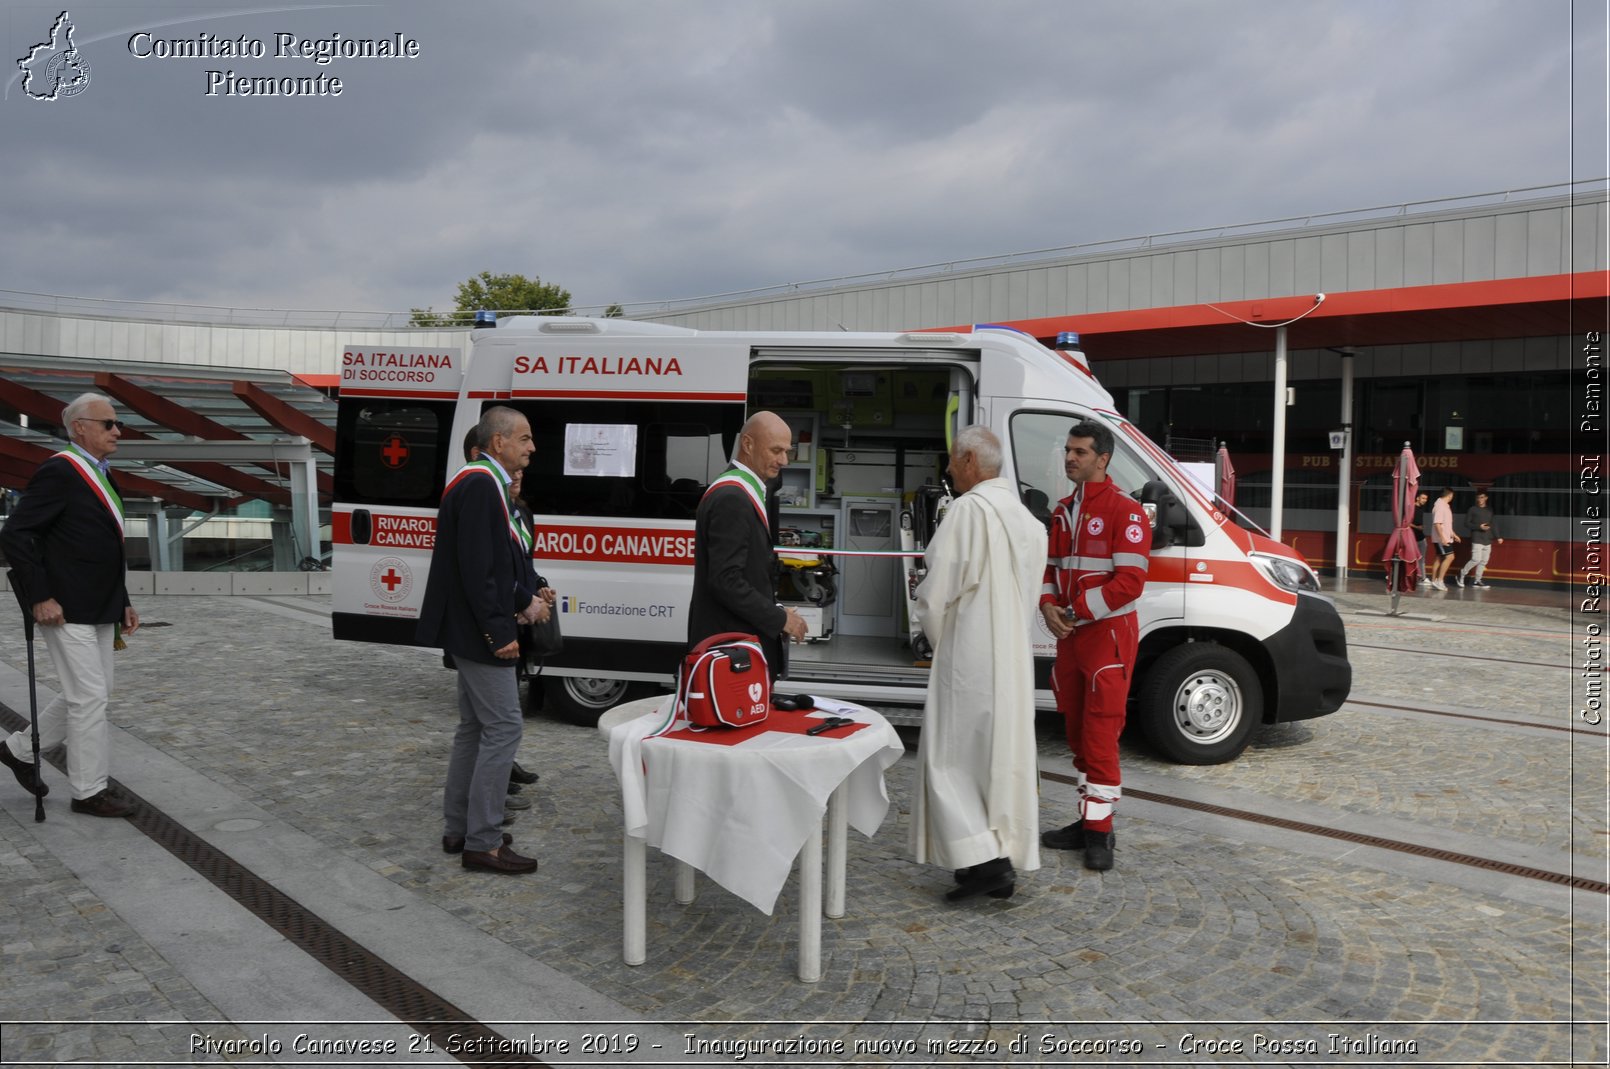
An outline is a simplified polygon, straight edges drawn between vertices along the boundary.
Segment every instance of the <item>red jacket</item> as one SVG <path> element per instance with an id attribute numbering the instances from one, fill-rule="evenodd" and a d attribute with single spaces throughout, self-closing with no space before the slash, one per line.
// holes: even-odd
<path id="1" fill-rule="evenodd" d="M 1048 560 L 1040 602 L 1073 608 L 1076 621 L 1093 621 L 1133 611 L 1148 574 L 1151 528 L 1141 505 L 1121 491 L 1110 477 L 1099 483 L 1083 484 L 1057 506 L 1053 514 L 1049 538 Z"/>

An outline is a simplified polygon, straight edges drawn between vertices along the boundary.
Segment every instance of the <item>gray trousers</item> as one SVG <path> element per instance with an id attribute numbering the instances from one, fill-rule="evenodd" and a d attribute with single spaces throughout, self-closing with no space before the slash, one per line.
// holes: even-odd
<path id="1" fill-rule="evenodd" d="M 454 738 L 444 793 L 444 836 L 464 836 L 468 851 L 490 852 L 500 846 L 510 770 L 521 739 L 523 725 L 515 663 L 488 665 L 458 658 L 457 667 L 460 720 Z"/>
<path id="2" fill-rule="evenodd" d="M 1473 569 L 1475 569 L 1475 582 L 1481 582 L 1485 571 L 1490 559 L 1493 547 L 1491 543 L 1484 544 L 1471 542 L 1470 546 L 1471 556 L 1460 573 L 1461 578 Z"/>

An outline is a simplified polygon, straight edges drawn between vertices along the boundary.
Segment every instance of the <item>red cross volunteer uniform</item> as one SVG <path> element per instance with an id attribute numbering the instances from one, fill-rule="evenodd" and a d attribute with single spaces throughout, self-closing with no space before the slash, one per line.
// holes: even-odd
<path id="1" fill-rule="evenodd" d="M 1081 484 L 1055 509 L 1050 529 L 1048 559 L 1040 601 L 1071 614 L 1075 629 L 1059 641 L 1051 682 L 1058 709 L 1063 714 L 1081 801 L 1081 819 L 1086 832 L 1110 832 L 1113 809 L 1120 795 L 1118 740 L 1124 725 L 1128 693 L 1138 645 L 1136 604 L 1148 575 L 1151 528 L 1142 507 L 1109 479 Z"/>

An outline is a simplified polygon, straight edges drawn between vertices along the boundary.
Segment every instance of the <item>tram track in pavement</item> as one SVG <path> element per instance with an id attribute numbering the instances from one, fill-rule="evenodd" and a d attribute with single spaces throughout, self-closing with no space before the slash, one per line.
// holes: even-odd
<path id="1" fill-rule="evenodd" d="M 1346 705 L 1396 712 L 1403 712 L 1500 725 L 1507 727 L 1532 728 L 1602 739 L 1607 733 L 1603 727 L 1595 728 L 1571 726 L 1527 719 L 1507 718 L 1366 700 L 1348 697 Z"/>
<path id="2" fill-rule="evenodd" d="M 1364 649 L 1415 656 L 1473 660 L 1489 663 L 1570 671 L 1574 671 L 1578 668 L 1568 663 L 1564 664 L 1514 658 L 1502 658 L 1478 654 L 1425 649 L 1409 646 L 1362 643 L 1349 641 L 1348 649 Z"/>
<path id="3" fill-rule="evenodd" d="M 1169 794 L 1125 786 L 1124 796 L 1263 826 L 1312 835 L 1331 840 L 1387 850 L 1506 875 L 1535 880 L 1610 896 L 1610 882 L 1531 866 L 1497 861 L 1493 859 L 1387 837 L 1337 829 L 1314 823 L 1241 808 L 1230 807 Z M 1078 786 L 1073 776 L 1041 769 L 1040 776 L 1044 780 L 1071 786 Z"/>
<path id="4" fill-rule="evenodd" d="M 1485 857 L 1387 837 L 1340 830 L 1320 824 L 1250 810 L 1207 803 L 1176 795 L 1125 787 L 1125 796 L 1264 826 L 1313 835 L 1326 839 L 1379 848 L 1423 858 L 1453 863 L 1480 870 L 1520 877 L 1610 896 L 1610 882 L 1537 867 L 1496 861 Z M 1389 711 L 1397 711 L 1492 723 L 1503 726 L 1529 728 L 1604 738 L 1606 732 L 1519 719 L 1507 719 L 1348 698 L 1347 704 Z M 1064 774 L 1042 769 L 1039 774 L 1043 781 L 1075 786 L 1077 781 Z M 903 734 L 908 752 L 916 752 L 916 739 Z"/>

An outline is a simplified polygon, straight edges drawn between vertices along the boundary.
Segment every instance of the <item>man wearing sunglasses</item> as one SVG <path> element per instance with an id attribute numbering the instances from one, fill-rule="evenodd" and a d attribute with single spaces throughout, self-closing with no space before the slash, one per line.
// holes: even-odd
<path id="1" fill-rule="evenodd" d="M 113 650 L 118 628 L 130 635 L 140 626 L 127 592 L 122 503 L 108 465 L 123 431 L 110 399 L 88 392 L 68 404 L 62 416 L 71 444 L 40 465 L 0 534 L 0 547 L 14 572 L 58 673 L 61 694 L 38 714 L 41 750 L 66 742 L 72 812 L 103 817 L 127 817 L 133 806 L 109 789 L 109 736 L 106 713 L 113 683 Z M 32 751 L 27 732 L 19 732 L 0 743 L 0 762 L 10 768 L 24 788 L 42 797 L 49 791 L 32 763 L 16 756 Z"/>

